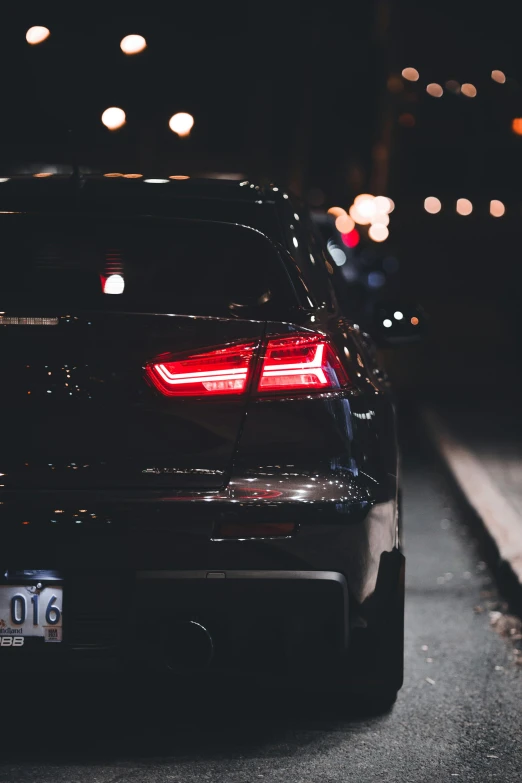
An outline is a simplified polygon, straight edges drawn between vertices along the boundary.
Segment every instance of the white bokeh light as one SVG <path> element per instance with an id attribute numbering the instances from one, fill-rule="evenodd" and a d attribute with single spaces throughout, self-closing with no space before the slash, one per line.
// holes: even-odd
<path id="1" fill-rule="evenodd" d="M 133 55 L 142 52 L 147 46 L 145 38 L 140 35 L 132 34 L 126 36 L 122 39 L 120 43 L 120 47 L 123 52 L 128 55 Z"/>
<path id="2" fill-rule="evenodd" d="M 50 34 L 50 30 L 46 27 L 42 26 L 33 26 L 27 30 L 26 36 L 26 40 L 29 44 L 34 45 L 38 44 L 42 42 L 48 38 Z"/>
<path id="3" fill-rule="evenodd" d="M 169 126 L 171 130 L 181 137 L 188 136 L 194 125 L 194 119 L 191 114 L 184 112 L 178 112 L 169 119 Z"/>
<path id="4" fill-rule="evenodd" d="M 110 130 L 116 130 L 122 127 L 126 121 L 126 114 L 120 107 L 110 107 L 104 111 L 101 116 L 102 123 Z"/>
<path id="5" fill-rule="evenodd" d="M 104 289 L 104 294 L 122 294 L 125 287 L 124 279 L 120 274 L 115 274 L 110 276 L 105 280 Z"/>

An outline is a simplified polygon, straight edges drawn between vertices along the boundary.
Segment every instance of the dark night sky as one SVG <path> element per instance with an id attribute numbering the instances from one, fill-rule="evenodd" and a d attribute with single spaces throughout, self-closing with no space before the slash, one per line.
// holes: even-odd
<path id="1" fill-rule="evenodd" d="M 3 88 L 2 158 L 54 160 L 67 155 L 66 129 L 75 123 L 79 159 L 87 164 L 145 171 L 151 174 L 202 171 L 242 171 L 294 180 L 298 188 L 307 183 L 334 190 L 345 187 L 347 172 L 358 160 L 367 170 L 371 139 L 376 121 L 375 88 L 377 60 L 370 42 L 374 25 L 374 3 L 364 3 L 362 8 L 351 8 L 345 2 L 324 5 L 291 1 L 271 6 L 266 4 L 224 3 L 218 7 L 190 6 L 154 17 L 54 18 L 52 14 L 9 22 L 2 64 L 13 76 Z M 190 140 L 179 140 L 168 128 L 168 118 L 179 110 L 191 111 L 196 121 Z M 100 124 L 100 113 L 110 105 L 122 106 L 127 114 L 127 126 L 113 135 Z M 148 48 L 141 56 L 125 57 L 119 49 L 120 38 L 133 31 L 147 38 Z M 24 40 L 27 27 L 37 22 L 51 28 L 51 37 L 39 46 L 29 47 Z"/>

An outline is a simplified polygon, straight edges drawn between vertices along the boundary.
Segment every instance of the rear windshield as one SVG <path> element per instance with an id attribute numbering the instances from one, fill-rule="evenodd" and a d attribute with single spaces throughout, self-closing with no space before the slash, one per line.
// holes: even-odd
<path id="1" fill-rule="evenodd" d="M 205 221 L 147 217 L 132 218 L 79 216 L 39 216 L 24 214 L 0 214 L 0 311 L 14 306 L 71 308 L 75 306 L 87 309 L 220 315 L 234 313 L 240 316 L 245 308 L 280 309 L 295 303 L 295 296 L 283 262 L 275 246 L 259 232 L 243 226 Z"/>

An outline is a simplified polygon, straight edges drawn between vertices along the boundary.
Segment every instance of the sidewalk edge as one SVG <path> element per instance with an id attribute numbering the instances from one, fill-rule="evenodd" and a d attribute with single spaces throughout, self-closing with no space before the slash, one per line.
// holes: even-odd
<path id="1" fill-rule="evenodd" d="M 518 588 L 522 592 L 522 516 L 517 513 L 496 487 L 489 474 L 472 452 L 454 437 L 441 416 L 432 409 L 423 409 L 420 414 L 422 422 L 430 439 L 456 482 L 467 502 L 471 506 L 486 532 L 493 542 L 503 563 L 508 567 L 512 577 L 518 584 Z"/>

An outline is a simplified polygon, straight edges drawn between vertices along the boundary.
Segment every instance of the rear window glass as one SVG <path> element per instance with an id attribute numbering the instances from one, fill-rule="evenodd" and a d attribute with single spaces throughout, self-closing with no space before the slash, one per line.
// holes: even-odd
<path id="1" fill-rule="evenodd" d="M 0 309 L 16 306 L 80 307 L 94 309 L 215 314 L 241 313 L 244 307 L 266 309 L 288 306 L 296 300 L 283 263 L 274 245 L 260 233 L 243 226 L 205 221 L 147 217 L 125 218 L 112 217 L 40 216 L 21 214 L 0 215 Z"/>

